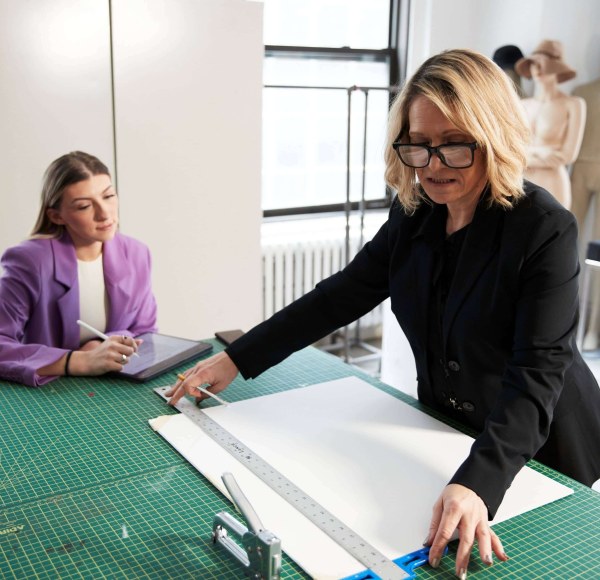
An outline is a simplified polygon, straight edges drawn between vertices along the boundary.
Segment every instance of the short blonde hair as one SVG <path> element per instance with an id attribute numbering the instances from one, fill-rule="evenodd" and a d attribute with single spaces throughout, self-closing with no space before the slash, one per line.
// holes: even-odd
<path id="1" fill-rule="evenodd" d="M 490 59 L 475 51 L 464 49 L 443 51 L 425 61 L 407 82 L 392 104 L 389 116 L 385 160 L 386 164 L 385 179 L 387 184 L 396 191 L 400 202 L 407 213 L 413 213 L 425 197 L 417 183 L 415 170 L 402 164 L 392 146 L 396 139 L 407 139 L 409 131 L 409 110 L 415 98 L 420 95 L 430 100 L 456 127 L 472 136 L 485 158 L 487 178 L 491 188 L 490 204 L 497 204 L 508 209 L 523 194 L 523 175 L 526 164 L 526 149 L 529 139 L 529 129 L 522 105 L 514 87 L 507 75 Z"/>

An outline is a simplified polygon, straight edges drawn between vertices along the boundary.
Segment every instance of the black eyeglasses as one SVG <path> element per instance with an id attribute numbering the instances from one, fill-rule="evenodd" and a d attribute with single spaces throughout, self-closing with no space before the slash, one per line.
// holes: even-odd
<path id="1" fill-rule="evenodd" d="M 474 157 L 474 152 L 477 147 L 477 142 L 465 143 L 456 143 L 444 144 L 434 147 L 424 144 L 408 144 L 395 141 L 392 145 L 402 163 L 411 168 L 422 168 L 427 166 L 430 162 L 432 154 L 436 154 L 443 164 L 451 168 L 467 168 L 473 165 Z"/>

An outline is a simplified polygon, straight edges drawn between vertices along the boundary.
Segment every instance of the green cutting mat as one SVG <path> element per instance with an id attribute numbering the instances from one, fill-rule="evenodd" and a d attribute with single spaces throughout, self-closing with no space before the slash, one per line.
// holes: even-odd
<path id="1" fill-rule="evenodd" d="M 63 378 L 37 390 L 2 382 L 0 386 L 0 577 L 7 578 L 209 578 L 228 579 L 242 578 L 239 567 L 211 544 L 212 516 L 220 510 L 234 511 L 226 499 L 148 426 L 148 419 L 175 412 L 151 391 L 156 387 L 174 382 L 174 374 L 141 384 L 110 378 Z M 573 496 L 496 526 L 511 560 L 488 569 L 475 558 L 469 569 L 469 578 L 600 578 L 600 495 L 549 471 L 548 475 L 577 489 Z M 236 380 L 226 392 L 227 400 L 234 401 L 355 374 L 414 406 L 420 406 L 409 397 L 356 370 L 330 355 L 309 347 L 253 381 Z M 418 571 L 418 578 L 453 578 L 453 556 L 446 558 L 437 572 L 425 566 Z M 283 568 L 283 579 L 308 578 L 286 557 Z M 214 341 L 215 352 L 222 348 Z"/>

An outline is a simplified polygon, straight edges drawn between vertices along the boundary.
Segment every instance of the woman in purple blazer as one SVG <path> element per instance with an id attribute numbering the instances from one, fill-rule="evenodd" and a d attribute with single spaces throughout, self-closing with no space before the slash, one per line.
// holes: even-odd
<path id="1" fill-rule="evenodd" d="M 30 239 L 5 251 L 1 259 L 3 274 L 0 280 L 0 378 L 38 387 L 60 376 L 79 375 L 97 375 L 120 370 L 139 346 L 134 337 L 143 333 L 156 331 L 156 302 L 151 289 L 151 260 L 148 248 L 143 243 L 118 233 L 118 198 L 107 167 L 95 157 L 82 152 L 73 152 L 56 159 L 45 172 L 39 215 Z M 101 341 L 76 323 L 81 318 L 109 336 L 109 340 Z"/>

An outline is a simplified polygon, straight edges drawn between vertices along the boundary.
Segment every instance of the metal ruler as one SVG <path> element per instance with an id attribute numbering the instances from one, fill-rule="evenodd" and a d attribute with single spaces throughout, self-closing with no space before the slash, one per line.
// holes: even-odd
<path id="1" fill-rule="evenodd" d="M 396 564 L 372 546 L 330 512 L 313 499 L 228 431 L 212 419 L 199 408 L 190 399 L 183 397 L 175 407 L 201 428 L 210 437 L 271 488 L 356 559 L 384 580 L 398 580 L 412 578 L 411 574 Z M 154 389 L 157 394 L 167 401 L 164 393 L 172 387 L 167 386 Z"/>

